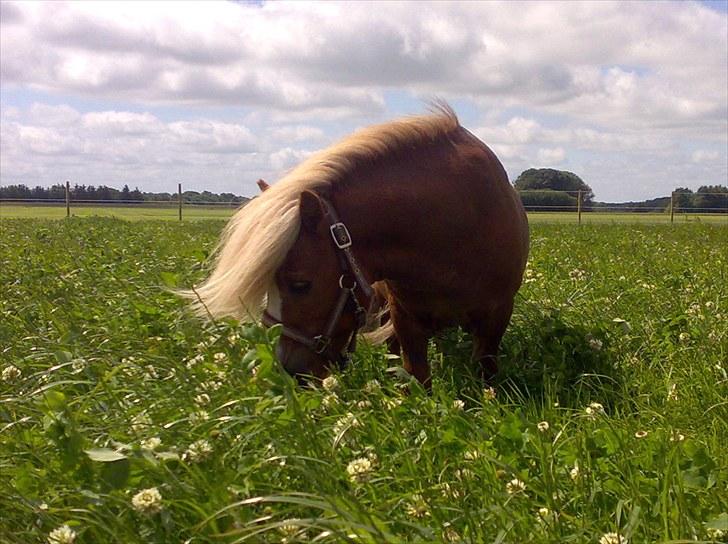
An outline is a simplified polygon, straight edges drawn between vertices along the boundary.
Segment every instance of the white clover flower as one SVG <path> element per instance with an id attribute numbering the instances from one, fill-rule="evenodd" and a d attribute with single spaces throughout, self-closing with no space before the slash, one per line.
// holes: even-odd
<path id="1" fill-rule="evenodd" d="M 579 280 L 584 278 L 586 273 L 583 269 L 576 268 L 569 273 L 569 277 L 573 280 Z"/>
<path id="2" fill-rule="evenodd" d="M 70 526 L 64 524 L 50 532 L 47 539 L 49 544 L 73 544 L 77 536 L 76 532 L 69 527 Z"/>
<path id="3" fill-rule="evenodd" d="M 361 400 L 356 403 L 357 408 L 361 410 L 365 410 L 371 408 L 372 404 L 370 400 Z"/>
<path id="4" fill-rule="evenodd" d="M 537 428 L 539 432 L 544 433 L 546 433 L 549 429 L 549 423 L 546 421 L 542 421 L 537 424 Z"/>
<path id="5" fill-rule="evenodd" d="M 219 363 L 226 363 L 228 358 L 226 353 L 222 352 L 218 352 L 213 355 L 214 362 Z"/>
<path id="6" fill-rule="evenodd" d="M 384 407 L 388 410 L 393 410 L 401 405 L 403 401 L 403 399 L 399 397 L 394 397 L 392 398 L 388 397 L 382 400 Z"/>
<path id="7" fill-rule="evenodd" d="M 725 538 L 728 534 L 728 530 L 721 529 L 717 528 L 707 528 L 707 533 L 708 537 L 714 540 L 719 541 Z"/>
<path id="8" fill-rule="evenodd" d="M 293 538 L 296 537 L 300 529 L 299 525 L 295 523 L 298 520 L 293 519 L 287 520 L 288 522 L 278 527 L 278 530 L 283 536 L 281 540 L 281 544 L 287 544 L 292 541 Z"/>
<path id="9" fill-rule="evenodd" d="M 679 341 L 683 343 L 684 343 L 688 342 L 691 338 L 690 334 L 686 332 L 683 332 L 679 334 Z"/>
<path id="10" fill-rule="evenodd" d="M 580 477 L 580 470 L 578 464 L 575 464 L 573 468 L 571 469 L 569 474 L 571 479 L 575 481 Z"/>
<path id="11" fill-rule="evenodd" d="M 141 513 L 151 515 L 160 512 L 162 508 L 162 497 L 159 491 L 156 487 L 145 489 L 134 495 L 131 502 L 134 509 Z"/>
<path id="12" fill-rule="evenodd" d="M 194 402 L 198 405 L 203 406 L 209 404 L 211 400 L 209 395 L 205 393 L 202 393 L 194 397 Z"/>
<path id="13" fill-rule="evenodd" d="M 353 413 L 349 412 L 347 414 L 336 421 L 333 427 L 334 435 L 338 436 L 345 431 L 350 428 L 356 428 L 362 426 L 358 420 Z"/>
<path id="14" fill-rule="evenodd" d="M 465 452 L 463 456 L 466 461 L 473 461 L 477 459 L 481 456 L 480 452 L 476 450 L 470 450 Z"/>
<path id="15" fill-rule="evenodd" d="M 75 374 L 80 373 L 87 367 L 87 363 L 85 359 L 81 358 L 78 358 L 73 360 L 71 364 L 72 372 Z"/>
<path id="16" fill-rule="evenodd" d="M 705 308 L 708 309 L 713 309 L 715 305 L 713 301 L 708 301 L 706 302 L 705 303 Z"/>
<path id="17" fill-rule="evenodd" d="M 493 387 L 489 387 L 485 389 L 484 388 L 483 395 L 485 400 L 487 401 L 491 401 L 495 399 L 496 397 L 496 391 Z"/>
<path id="18" fill-rule="evenodd" d="M 368 394 L 375 394 L 380 392 L 381 390 L 381 386 L 379 382 L 375 379 L 366 383 L 363 389 Z"/>
<path id="19" fill-rule="evenodd" d="M 199 354 L 186 361 L 186 366 L 189 370 L 195 366 L 204 361 L 204 354 Z"/>
<path id="20" fill-rule="evenodd" d="M 601 340 L 593 338 L 594 337 L 588 336 L 590 337 L 587 337 L 589 348 L 595 351 L 599 351 L 601 350 L 603 346 L 603 342 Z"/>
<path id="21" fill-rule="evenodd" d="M 201 462 L 209 458 L 213 451 L 212 445 L 206 439 L 200 439 L 191 444 L 183 455 L 183 460 L 195 463 Z"/>
<path id="22" fill-rule="evenodd" d="M 519 479 L 515 478 L 511 480 L 506 484 L 506 491 L 510 494 L 516 494 L 525 491 L 526 487 L 525 483 Z"/>
<path id="23" fill-rule="evenodd" d="M 340 385 L 339 381 L 336 377 L 332 375 L 325 378 L 322 382 L 322 387 L 326 390 L 332 392 L 339 389 Z"/>
<path id="24" fill-rule="evenodd" d="M 361 483 L 366 481 L 370 478 L 374 468 L 374 464 L 369 457 L 364 457 L 353 460 L 349 463 L 346 469 L 348 475 L 351 481 L 355 483 Z"/>
<path id="25" fill-rule="evenodd" d="M 457 411 L 463 411 L 465 408 L 465 402 L 460 399 L 454 399 L 452 405 L 453 409 Z"/>
<path id="26" fill-rule="evenodd" d="M 464 469 L 459 469 L 455 470 L 454 474 L 457 479 L 462 481 L 463 480 L 473 479 L 475 476 L 475 472 L 467 468 L 462 468 Z"/>
<path id="27" fill-rule="evenodd" d="M 677 401 L 679 397 L 677 391 L 677 384 L 673 383 L 671 386 L 669 391 L 667 395 L 667 401 Z"/>
<path id="28" fill-rule="evenodd" d="M 11 364 L 3 368 L 2 377 L 3 381 L 10 383 L 17 381 L 22 375 L 22 371 L 16 366 Z"/>
<path id="29" fill-rule="evenodd" d="M 236 333 L 234 333 L 228 337 L 228 342 L 232 345 L 234 345 L 238 343 L 240 339 L 240 336 Z"/>
<path id="30" fill-rule="evenodd" d="M 537 522 L 542 523 L 548 523 L 552 522 L 555 518 L 554 514 L 549 508 L 545 507 L 539 508 L 535 517 Z"/>
<path id="31" fill-rule="evenodd" d="M 152 421 L 146 412 L 141 412 L 132 418 L 131 427 L 134 432 L 140 432 L 146 429 L 152 425 Z"/>
<path id="32" fill-rule="evenodd" d="M 592 419 L 596 419 L 596 417 L 605 413 L 604 408 L 602 404 L 597 402 L 591 402 L 585 409 L 586 414 Z"/>
<path id="33" fill-rule="evenodd" d="M 331 393 L 324 396 L 321 402 L 321 405 L 325 410 L 329 410 L 335 407 L 339 402 L 339 398 L 336 393 Z"/>
<path id="34" fill-rule="evenodd" d="M 648 431 L 642 430 L 638 430 L 640 431 L 636 431 L 634 435 L 637 439 L 641 439 L 646 437 L 648 435 Z"/>
<path id="35" fill-rule="evenodd" d="M 208 380 L 208 381 L 201 383 L 200 387 L 204 390 L 207 391 L 216 391 L 220 389 L 222 387 L 223 383 L 222 381 L 212 380 Z"/>
<path id="36" fill-rule="evenodd" d="M 442 538 L 444 542 L 450 543 L 454 543 L 461 542 L 462 538 L 458 532 L 450 526 L 450 522 L 445 522 L 443 526 Z"/>
<path id="37" fill-rule="evenodd" d="M 412 497 L 412 501 L 407 505 L 406 512 L 410 517 L 418 518 L 422 518 L 427 517 L 431 515 L 428 505 L 420 494 L 414 494 Z"/>
<path id="38" fill-rule="evenodd" d="M 699 313 L 701 309 L 701 308 L 700 304 L 694 303 L 690 305 L 686 311 L 686 314 L 691 315 L 695 315 Z"/>
<path id="39" fill-rule="evenodd" d="M 153 451 L 161 446 L 161 439 L 158 437 L 152 437 L 145 440 L 141 441 L 140 445 L 142 449 Z"/>
<path id="40" fill-rule="evenodd" d="M 189 415 L 188 420 L 190 424 L 195 425 L 209 420 L 209 413 L 204 410 L 198 410 L 193 412 Z"/>
<path id="41" fill-rule="evenodd" d="M 619 534 L 614 532 L 610 532 L 605 534 L 599 539 L 599 544 L 627 544 L 629 540 Z"/>
<path id="42" fill-rule="evenodd" d="M 444 497 L 454 499 L 458 499 L 463 498 L 464 494 L 462 490 L 453 486 L 448 482 L 443 482 L 439 486 Z"/>

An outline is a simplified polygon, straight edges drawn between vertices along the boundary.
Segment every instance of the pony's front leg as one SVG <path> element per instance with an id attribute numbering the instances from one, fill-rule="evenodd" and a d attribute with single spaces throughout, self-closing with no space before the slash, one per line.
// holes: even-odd
<path id="1" fill-rule="evenodd" d="M 471 324 L 473 336 L 473 359 L 479 363 L 481 376 L 485 384 L 492 384 L 498 371 L 497 356 L 501 340 L 509 323 L 513 308 L 512 300 L 502 304 L 493 306 L 485 316 Z"/>
<path id="2" fill-rule="evenodd" d="M 396 307 L 390 307 L 390 315 L 397 339 L 402 351 L 403 365 L 406 371 L 416 378 L 427 391 L 431 390 L 431 378 L 430 367 L 427 357 L 427 350 L 429 333 Z"/>

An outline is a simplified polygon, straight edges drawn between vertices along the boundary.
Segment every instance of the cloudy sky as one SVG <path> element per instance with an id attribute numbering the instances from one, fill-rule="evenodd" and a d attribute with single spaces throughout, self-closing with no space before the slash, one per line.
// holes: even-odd
<path id="1" fill-rule="evenodd" d="M 0 2 L 0 184 L 49 185 L 67 180 L 81 184 L 140 187 L 144 191 L 174 191 L 179 181 L 188 189 L 253 195 L 258 177 L 273 181 L 312 152 L 361 126 L 425 110 L 427 100 L 437 97 L 450 101 L 464 125 L 495 149 L 513 181 L 527 167 L 550 167 L 574 171 L 593 187 L 598 200 L 619 201 L 667 195 L 674 187 L 725 184 L 728 177 L 728 0 L 698 2 L 549 2 L 385 3 L 225 2 L 214 3 Z"/>

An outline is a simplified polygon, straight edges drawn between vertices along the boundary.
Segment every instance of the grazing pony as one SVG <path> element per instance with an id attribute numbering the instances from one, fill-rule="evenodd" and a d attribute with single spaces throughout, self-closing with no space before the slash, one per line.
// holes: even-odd
<path id="1" fill-rule="evenodd" d="M 327 149 L 314 154 L 272 186 L 259 182 L 262 193 L 238 211 L 225 228 L 217 249 L 214 267 L 208 278 L 187 296 L 196 300 L 196 310 L 202 314 L 223 315 L 284 325 L 275 353 L 290 374 L 326 377 L 330 363 L 343 364 L 367 315 L 385 304 L 389 321 L 384 329 L 392 332 L 402 351 L 404 368 L 429 388 L 430 372 L 427 356 L 428 338 L 445 327 L 459 325 L 474 335 L 473 357 L 486 381 L 497 372 L 496 354 L 511 316 L 515 294 L 520 286 L 528 252 L 528 226 L 524 209 L 499 160 L 489 148 L 460 125 L 455 113 L 445 104 L 429 115 L 410 117 L 360 130 Z"/>

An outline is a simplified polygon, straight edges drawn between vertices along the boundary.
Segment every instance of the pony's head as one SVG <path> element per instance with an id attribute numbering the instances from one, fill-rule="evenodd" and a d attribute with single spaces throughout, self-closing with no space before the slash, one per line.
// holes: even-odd
<path id="1" fill-rule="evenodd" d="M 361 325 L 362 310 L 353 288 L 356 280 L 346 266 L 345 262 L 332 238 L 331 223 L 326 204 L 315 192 L 303 191 L 299 203 L 300 227 L 298 236 L 275 274 L 275 279 L 268 292 L 264 320 L 267 324 L 280 323 L 284 325 L 276 350 L 276 355 L 285 369 L 294 376 L 312 375 L 322 379 L 327 375 L 331 364 L 342 364 L 346 357 L 344 353 L 357 328 Z"/>

